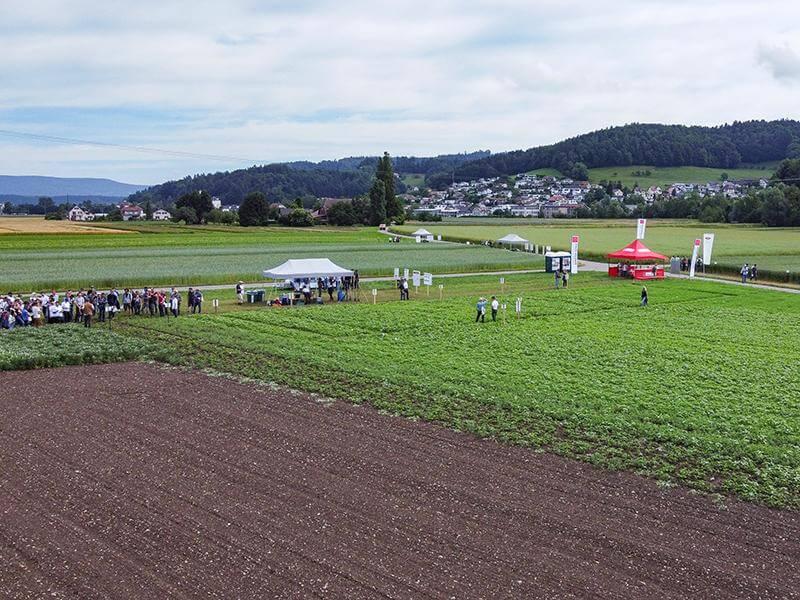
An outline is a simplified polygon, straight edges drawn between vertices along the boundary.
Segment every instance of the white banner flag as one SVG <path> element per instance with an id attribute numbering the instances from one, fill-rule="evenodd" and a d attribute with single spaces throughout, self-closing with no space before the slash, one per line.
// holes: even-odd
<path id="1" fill-rule="evenodd" d="M 703 265 L 710 265 L 715 234 L 713 233 L 705 233 L 703 236 Z"/>
<path id="2" fill-rule="evenodd" d="M 640 218 L 637 223 L 637 232 L 636 239 L 643 240 L 645 236 L 646 223 L 646 219 Z"/>
<path id="3" fill-rule="evenodd" d="M 698 252 L 701 244 L 701 239 L 695 239 L 694 244 L 691 261 L 689 277 L 692 278 L 695 276 L 695 268 L 698 256 Z"/>
<path id="4" fill-rule="evenodd" d="M 578 274 L 578 254 L 579 236 L 573 235 L 571 239 L 571 249 L 570 274 Z"/>

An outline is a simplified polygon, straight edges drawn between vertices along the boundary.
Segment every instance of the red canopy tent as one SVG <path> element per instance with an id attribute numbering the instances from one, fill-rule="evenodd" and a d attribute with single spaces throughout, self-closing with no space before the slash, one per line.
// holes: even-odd
<path id="1" fill-rule="evenodd" d="M 625 247 L 608 255 L 609 260 L 618 263 L 615 265 L 609 264 L 609 276 L 616 277 L 632 277 L 636 279 L 651 279 L 664 277 L 664 268 L 657 263 L 667 262 L 668 258 L 651 250 L 640 240 L 636 239 Z"/>

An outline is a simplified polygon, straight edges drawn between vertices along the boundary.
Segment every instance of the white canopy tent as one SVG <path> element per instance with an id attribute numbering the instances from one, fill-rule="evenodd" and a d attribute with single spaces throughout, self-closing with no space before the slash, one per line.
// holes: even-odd
<path id="1" fill-rule="evenodd" d="M 529 241 L 514 233 L 511 233 L 497 240 L 500 244 L 525 244 L 529 242 Z"/>
<path id="2" fill-rule="evenodd" d="M 310 259 L 291 259 L 272 269 L 263 271 L 264 277 L 272 279 L 281 280 L 305 278 L 334 277 L 354 276 L 354 272 L 350 270 L 340 267 L 327 258 L 312 258 Z"/>
<path id="3" fill-rule="evenodd" d="M 412 237 L 421 237 L 426 238 L 433 235 L 432 233 L 423 228 L 421 228 L 412 233 Z"/>

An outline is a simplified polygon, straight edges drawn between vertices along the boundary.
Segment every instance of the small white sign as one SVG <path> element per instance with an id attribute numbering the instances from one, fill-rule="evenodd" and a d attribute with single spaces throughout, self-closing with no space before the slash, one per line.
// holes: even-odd
<path id="1" fill-rule="evenodd" d="M 213 299 L 212 301 L 212 305 L 215 309 L 216 308 L 219 306 L 219 300 L 217 299 Z"/>
<path id="2" fill-rule="evenodd" d="M 502 286 L 505 282 L 505 277 L 500 277 L 500 283 Z"/>
<path id="3" fill-rule="evenodd" d="M 414 271 L 412 275 L 412 283 L 414 287 L 419 287 L 421 283 L 421 273 L 418 271 Z"/>
<path id="4" fill-rule="evenodd" d="M 515 304 L 515 311 L 517 314 L 521 314 L 522 306 L 522 298 L 517 298 Z"/>
<path id="5" fill-rule="evenodd" d="M 410 278 L 409 277 L 409 269 L 407 268 L 405 268 L 403 277 L 406 279 Z"/>
<path id="6" fill-rule="evenodd" d="M 378 290 L 374 288 L 370 291 L 372 292 L 372 296 L 377 296 Z"/>
<path id="7" fill-rule="evenodd" d="M 399 279 L 400 269 L 396 267 L 395 269 L 394 267 L 394 277 L 395 279 Z"/>
<path id="8" fill-rule="evenodd" d="M 438 287 L 441 291 L 444 287 L 444 285 L 443 284 L 439 284 Z"/>
<path id="9" fill-rule="evenodd" d="M 433 285 L 433 275 L 430 273 L 427 273 L 427 272 L 423 274 L 423 279 L 424 285 L 429 286 Z"/>

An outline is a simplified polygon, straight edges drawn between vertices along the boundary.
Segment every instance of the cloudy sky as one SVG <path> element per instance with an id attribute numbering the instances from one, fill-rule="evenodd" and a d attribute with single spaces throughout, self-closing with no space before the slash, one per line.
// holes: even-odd
<path id="1" fill-rule="evenodd" d="M 427 155 L 485 149 L 496 151 L 531 147 L 603 127 L 633 122 L 712 124 L 755 118 L 800 118 L 800 4 L 794 0 L 663 0 L 459 0 L 385 2 L 290 0 L 149 1 L 27 0 L 0 5 L 0 173 L 108 177 L 144 185 L 195 173 L 243 167 L 258 162 L 327 158 L 380 153 Z M 212 156 L 171 155 L 14 136 L 8 131 Z"/>

